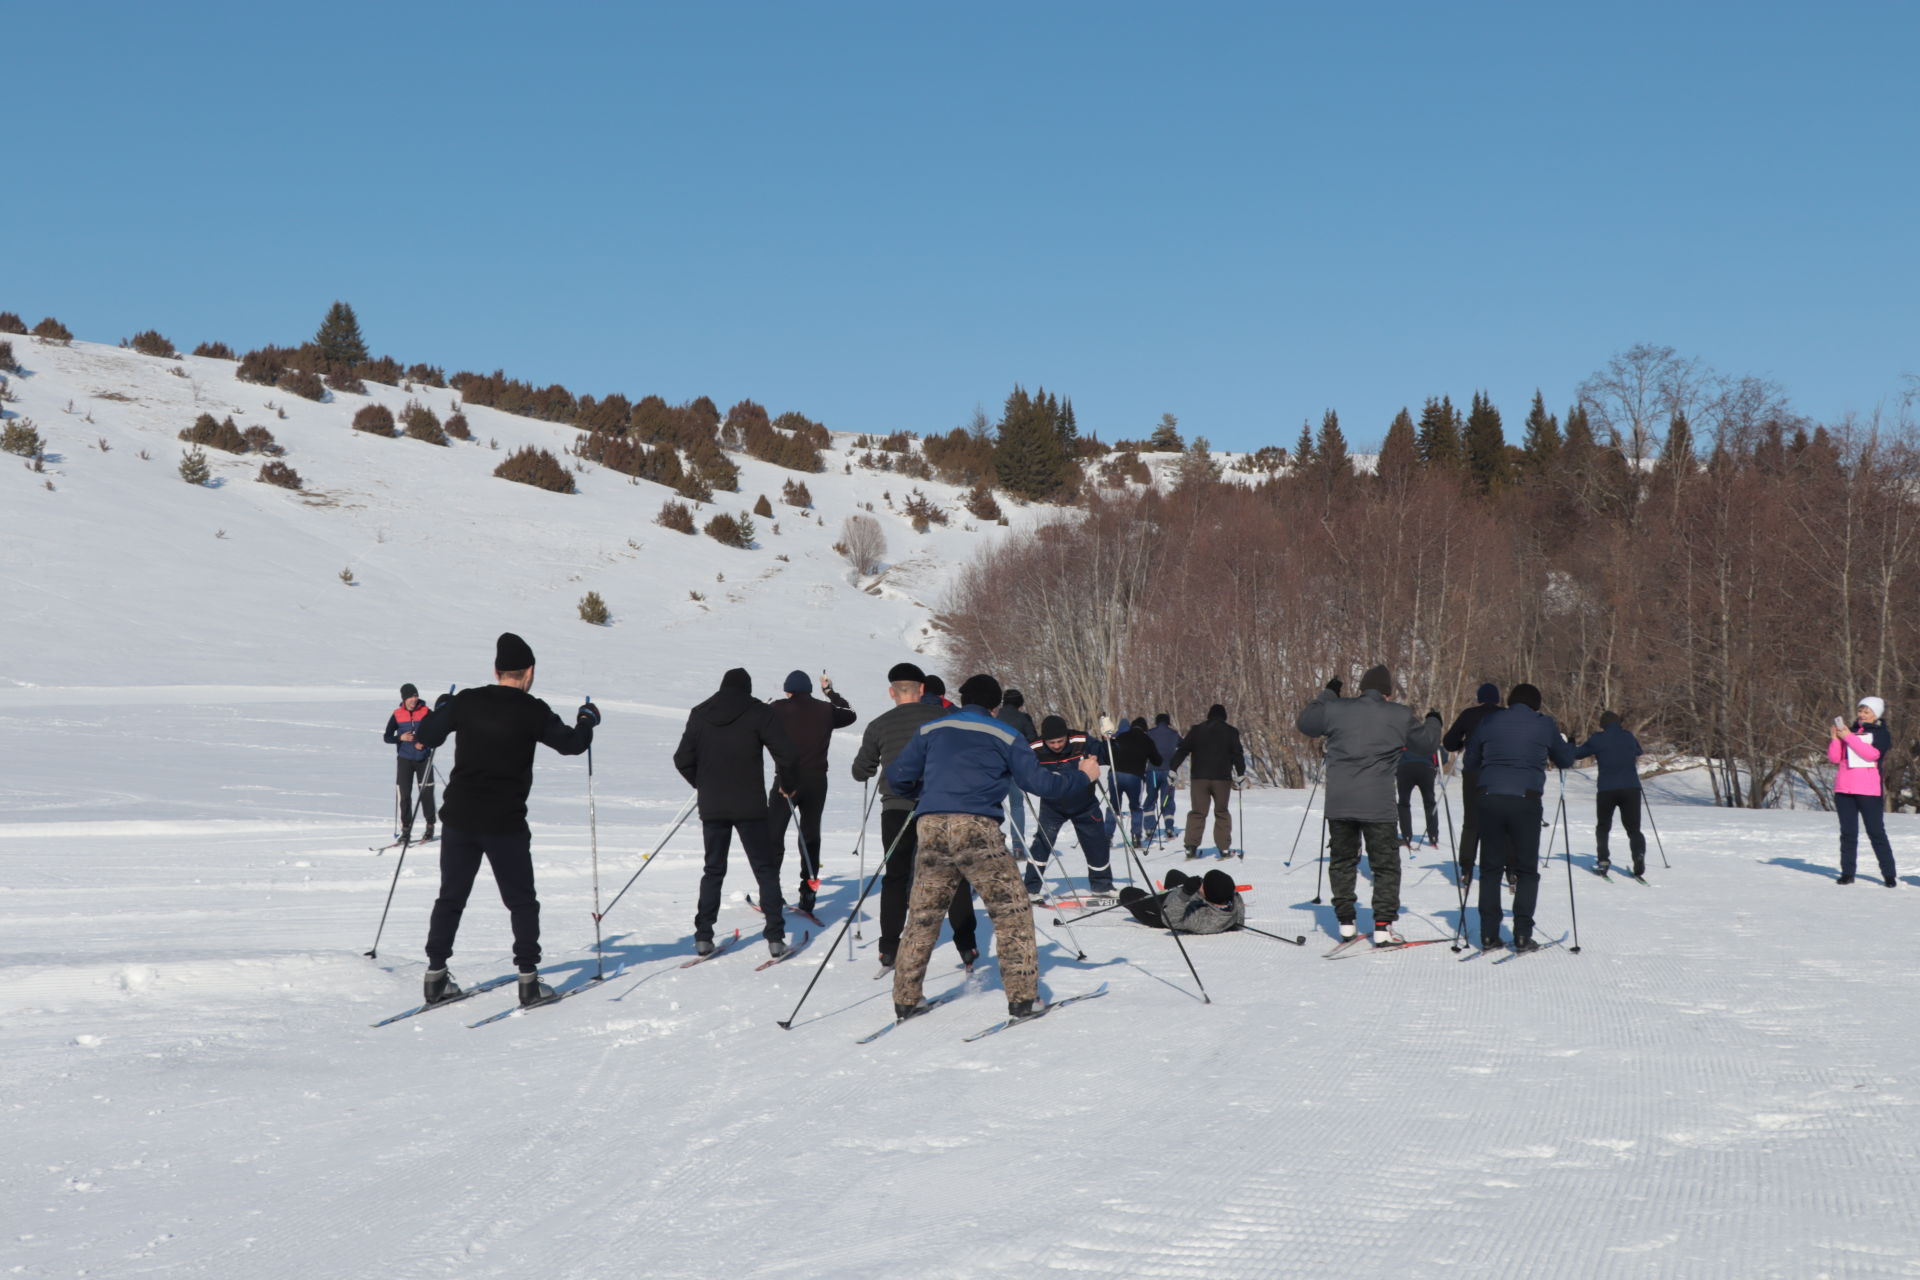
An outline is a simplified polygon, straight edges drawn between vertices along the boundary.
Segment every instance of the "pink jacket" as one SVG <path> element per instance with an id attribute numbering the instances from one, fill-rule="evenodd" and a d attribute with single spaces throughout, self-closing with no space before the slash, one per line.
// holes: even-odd
<path id="1" fill-rule="evenodd" d="M 1870 734 L 1851 732 L 1837 740 L 1829 739 L 1828 756 L 1830 762 L 1838 766 L 1835 782 L 1835 793 L 1878 796 L 1882 794 L 1882 784 L 1878 764 L 1881 752 L 1874 744 Z"/>

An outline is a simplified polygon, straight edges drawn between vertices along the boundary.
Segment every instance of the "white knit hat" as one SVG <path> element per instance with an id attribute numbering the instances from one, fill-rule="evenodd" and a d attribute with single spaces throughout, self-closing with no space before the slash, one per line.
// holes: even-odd
<path id="1" fill-rule="evenodd" d="M 1869 709 L 1873 712 L 1876 720 L 1883 719 L 1885 715 L 1885 700 L 1876 696 L 1866 696 L 1859 699 L 1859 706 Z"/>

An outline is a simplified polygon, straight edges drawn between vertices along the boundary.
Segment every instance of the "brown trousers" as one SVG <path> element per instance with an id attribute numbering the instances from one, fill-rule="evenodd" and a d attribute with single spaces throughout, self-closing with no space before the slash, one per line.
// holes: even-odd
<path id="1" fill-rule="evenodd" d="M 1004 844 L 1000 824 L 989 818 L 967 814 L 928 814 L 916 819 L 918 849 L 908 915 L 895 968 L 894 1003 L 916 1005 L 922 997 L 925 973 L 950 903 L 963 880 L 978 892 L 994 925 L 997 952 L 1005 994 L 1010 1002 L 1037 999 L 1037 954 L 1031 907 L 1016 864 Z"/>
<path id="2" fill-rule="evenodd" d="M 1189 849 L 1199 849 L 1204 831 L 1210 806 L 1214 811 L 1214 843 L 1223 854 L 1232 847 L 1231 784 L 1228 780 L 1193 778 L 1190 787 L 1190 810 L 1185 829 L 1185 846 Z"/>

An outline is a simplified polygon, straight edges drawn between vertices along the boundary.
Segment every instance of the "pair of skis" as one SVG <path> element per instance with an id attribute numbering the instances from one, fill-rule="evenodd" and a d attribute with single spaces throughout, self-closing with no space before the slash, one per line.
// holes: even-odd
<path id="1" fill-rule="evenodd" d="M 802 916 L 818 927 L 825 928 L 825 922 L 811 910 L 805 909 L 792 904 L 787 904 L 785 909 L 789 912 Z M 745 900 L 748 906 L 764 916 L 766 912 L 762 904 L 756 901 L 751 895 L 747 895 Z"/>
<path id="2" fill-rule="evenodd" d="M 1406 940 L 1375 945 L 1369 936 L 1357 933 L 1353 938 L 1345 939 L 1323 954 L 1323 958 L 1333 959 L 1355 954 L 1399 951 L 1449 941 L 1450 939 L 1441 938 Z M 1355 949 L 1361 942 L 1366 944 L 1366 952 Z"/>
<path id="3" fill-rule="evenodd" d="M 1039 1007 L 1026 1016 L 1004 1019 L 976 1033 L 963 1037 L 963 1042 L 970 1043 L 992 1036 L 1013 1026 L 1034 1021 L 1068 1005 L 1105 996 L 1109 991 L 1109 984 L 1103 983 L 1095 990 L 1048 1003 Z M 925 1001 L 905 1019 L 898 1019 L 857 1040 L 857 1044 L 870 1044 L 887 1034 L 904 1021 L 919 1017 L 936 1008 L 957 998 L 961 992 L 957 990 Z"/>

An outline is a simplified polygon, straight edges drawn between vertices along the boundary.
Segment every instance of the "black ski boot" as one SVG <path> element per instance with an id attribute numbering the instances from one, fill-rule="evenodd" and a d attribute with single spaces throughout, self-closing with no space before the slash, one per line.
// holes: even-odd
<path id="1" fill-rule="evenodd" d="M 1513 943 L 1513 951 L 1518 954 L 1530 953 L 1540 950 L 1540 944 L 1530 937 L 1525 938 L 1516 938 Z"/>
<path id="2" fill-rule="evenodd" d="M 783 937 L 768 940 L 767 947 L 770 957 L 776 960 L 784 958 L 789 952 L 790 947 Z"/>
<path id="3" fill-rule="evenodd" d="M 1022 1000 L 1018 1001 L 1010 1000 L 1008 1005 L 1010 1019 L 1019 1020 L 1032 1017 L 1044 1009 L 1044 1005 L 1036 1007 L 1037 1002 L 1033 1000 Z"/>
<path id="4" fill-rule="evenodd" d="M 979 959 L 979 952 L 977 948 L 967 948 L 959 952 L 964 966 L 970 972 Z"/>
<path id="5" fill-rule="evenodd" d="M 523 972 L 518 975 L 519 1004 L 523 1006 L 533 1005 L 553 998 L 555 993 L 552 988 L 540 980 L 537 972 L 529 973 Z"/>
<path id="6" fill-rule="evenodd" d="M 425 1004 L 432 1005 L 460 997 L 464 993 L 454 982 L 452 976 L 447 969 L 427 969 L 424 979 L 423 990 Z"/>
<path id="7" fill-rule="evenodd" d="M 909 1004 L 895 1003 L 894 1008 L 897 1021 L 904 1021 L 924 1011 L 926 1001 L 922 1000 L 919 1004 Z"/>
<path id="8" fill-rule="evenodd" d="M 432 843 L 436 838 L 436 829 L 434 824 L 430 823 L 425 827 L 422 843 Z"/>
<path id="9" fill-rule="evenodd" d="M 1850 873 L 1840 875 L 1835 882 L 1840 885 L 1848 885 L 1855 882 L 1855 876 Z"/>
<path id="10" fill-rule="evenodd" d="M 698 957 L 710 956 L 716 949 L 716 943 L 710 938 L 702 938 L 695 941 L 695 952 Z"/>

